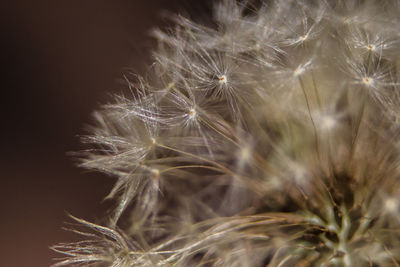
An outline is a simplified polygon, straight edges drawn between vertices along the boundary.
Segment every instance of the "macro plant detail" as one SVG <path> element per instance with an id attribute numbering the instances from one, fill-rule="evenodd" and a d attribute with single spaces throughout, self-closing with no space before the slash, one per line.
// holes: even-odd
<path id="1" fill-rule="evenodd" d="M 74 230 L 84 238 L 81 242 L 55 245 L 53 249 L 65 255 L 55 266 L 74 265 L 115 266 L 400 266 L 400 2 L 395 0 L 381 1 L 374 0 L 298 1 L 280 0 L 260 2 L 223 0 L 215 4 L 214 13 L 206 26 L 180 16 L 173 17 L 176 27 L 152 32 L 159 42 L 154 54 L 154 62 L 145 78 L 131 74 L 124 74 L 125 85 L 133 92 L 129 97 L 120 95 L 95 114 L 96 123 L 91 134 L 82 140 L 90 147 L 82 153 L 82 167 L 103 172 L 118 179 L 107 198 L 115 199 L 116 204 L 112 214 L 99 225 L 73 217 L 86 230 Z"/>

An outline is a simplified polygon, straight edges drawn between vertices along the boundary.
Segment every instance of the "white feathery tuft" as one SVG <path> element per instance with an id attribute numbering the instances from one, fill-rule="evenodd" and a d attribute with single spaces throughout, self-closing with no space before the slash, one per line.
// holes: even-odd
<path id="1" fill-rule="evenodd" d="M 146 78 L 124 78 L 132 96 L 116 96 L 113 104 L 106 105 L 95 114 L 96 123 L 91 134 L 82 140 L 90 147 L 82 153 L 82 167 L 103 172 L 118 179 L 107 198 L 115 199 L 116 207 L 102 226 L 73 218 L 89 231 L 76 231 L 84 240 L 74 243 L 57 245 L 53 249 L 65 255 L 55 266 L 75 265 L 115 266 L 400 266 L 400 76 L 400 1 L 356 0 L 311 1 L 307 0 L 238 1 L 222 0 L 216 4 L 208 27 L 179 16 L 172 18 L 176 25 L 174 29 L 153 31 L 159 45 L 154 53 L 154 66 Z"/>

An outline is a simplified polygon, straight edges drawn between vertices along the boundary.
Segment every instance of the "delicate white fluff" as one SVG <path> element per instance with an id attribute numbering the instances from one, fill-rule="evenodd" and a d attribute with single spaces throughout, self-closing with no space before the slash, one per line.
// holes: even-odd
<path id="1" fill-rule="evenodd" d="M 238 1 L 222 0 L 217 2 L 208 27 L 179 16 L 174 17 L 175 28 L 153 31 L 159 45 L 154 54 L 154 64 L 146 79 L 138 77 L 123 77 L 131 92 L 131 96 L 116 96 L 113 104 L 106 105 L 95 114 L 96 123 L 91 134 L 83 139 L 89 145 L 82 157 L 82 167 L 104 172 L 118 178 L 108 197 L 116 200 L 116 206 L 104 227 L 74 218 L 89 230 L 81 233 L 83 241 L 55 246 L 55 250 L 66 255 L 55 265 L 149 266 L 400 266 L 400 90 L 400 1 L 356 0 L 310 1 L 306 0 Z"/>

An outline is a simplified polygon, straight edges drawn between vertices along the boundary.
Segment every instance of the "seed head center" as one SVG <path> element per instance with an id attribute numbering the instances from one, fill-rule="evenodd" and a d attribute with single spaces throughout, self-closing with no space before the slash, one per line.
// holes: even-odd
<path id="1" fill-rule="evenodd" d="M 298 76 L 304 73 L 305 70 L 304 67 L 300 66 L 294 71 L 294 76 Z"/>
<path id="2" fill-rule="evenodd" d="M 194 118 L 195 117 L 197 113 L 195 109 L 193 108 L 192 107 L 189 111 L 189 114 L 190 118 Z"/>
<path id="3" fill-rule="evenodd" d="M 226 84 L 227 82 L 227 77 L 224 75 L 223 75 L 219 77 L 219 83 L 222 84 Z"/>
<path id="4" fill-rule="evenodd" d="M 369 77 L 364 77 L 362 80 L 362 81 L 365 85 L 370 86 L 373 84 L 373 79 Z"/>
<path id="5" fill-rule="evenodd" d="M 304 41 L 308 39 L 308 34 L 307 34 L 300 36 L 299 40 L 300 39 L 302 41 Z"/>
<path id="6" fill-rule="evenodd" d="M 376 48 L 375 45 L 369 44 L 368 46 L 367 44 L 367 49 L 371 51 L 375 51 Z"/>

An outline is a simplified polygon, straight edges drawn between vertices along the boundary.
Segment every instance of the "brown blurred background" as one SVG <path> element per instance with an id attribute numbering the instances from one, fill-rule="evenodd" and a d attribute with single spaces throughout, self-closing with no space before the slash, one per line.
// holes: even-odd
<path id="1" fill-rule="evenodd" d="M 161 15 L 163 11 L 178 12 L 185 10 L 195 16 L 209 11 L 207 1 L 185 0 L 107 0 L 19 0 L 4 2 L 0 8 L 0 22 L 2 65 L 0 139 L 2 143 L 0 157 L 1 177 L 0 204 L 0 266 L 9 267 L 20 266 L 49 266 L 58 255 L 48 249 L 56 243 L 76 240 L 76 236 L 61 229 L 68 220 L 67 213 L 95 222 L 107 210 L 107 204 L 100 203 L 112 187 L 114 179 L 100 174 L 79 169 L 67 152 L 81 149 L 77 135 L 85 133 L 84 126 L 91 122 L 90 113 L 101 104 L 110 100 L 110 94 L 121 90 L 117 82 L 126 66 L 141 74 L 151 62 L 150 51 L 154 42 L 148 34 L 152 27 L 166 25 Z"/>

